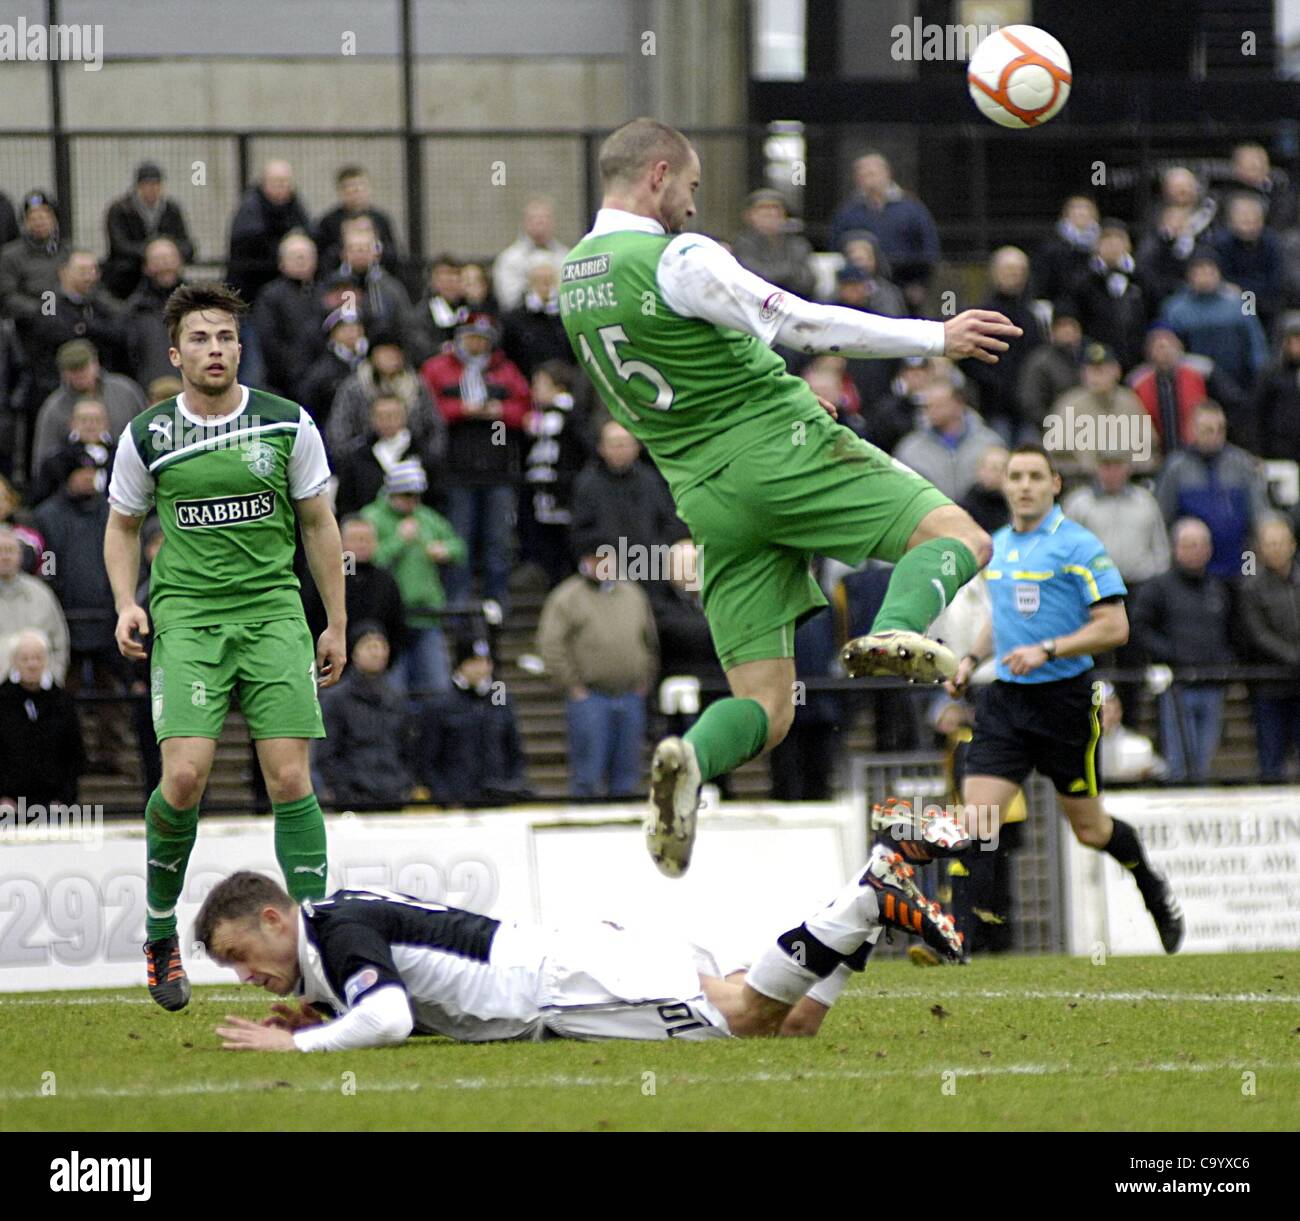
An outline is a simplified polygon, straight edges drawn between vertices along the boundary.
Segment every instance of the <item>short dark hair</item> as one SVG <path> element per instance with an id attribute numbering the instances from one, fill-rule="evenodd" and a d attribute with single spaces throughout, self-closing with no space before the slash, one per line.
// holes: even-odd
<path id="1" fill-rule="evenodd" d="M 255 916 L 269 905 L 286 912 L 293 910 L 295 903 L 279 884 L 265 875 L 245 870 L 235 873 L 218 883 L 209 893 L 202 905 L 194 926 L 193 940 L 202 944 L 212 958 L 211 942 L 217 925 L 223 921 L 237 921 Z"/>
<path id="2" fill-rule="evenodd" d="M 598 161 L 602 183 L 629 182 L 643 170 L 658 161 L 668 161 L 675 170 L 689 158 L 691 144 L 683 133 L 667 124 L 651 118 L 639 117 L 618 128 L 601 145 Z"/>
<path id="3" fill-rule="evenodd" d="M 337 171 L 335 180 L 336 185 L 340 185 L 347 180 L 362 177 L 368 177 L 366 170 L 361 166 L 354 164 L 349 164 L 342 167 Z"/>
<path id="4" fill-rule="evenodd" d="M 459 269 L 463 266 L 462 261 L 452 254 L 448 252 L 443 252 L 433 257 L 430 263 L 430 270 L 439 266 L 447 266 Z"/>
<path id="5" fill-rule="evenodd" d="M 226 284 L 214 280 L 183 285 L 174 290 L 169 297 L 165 306 L 164 321 L 173 346 L 178 346 L 181 326 L 185 317 L 192 312 L 217 311 L 229 313 L 235 320 L 237 331 L 241 317 L 248 311 L 248 306 L 238 292 Z"/>
<path id="6" fill-rule="evenodd" d="M 1032 454 L 1040 456 L 1045 460 L 1052 475 L 1060 475 L 1051 453 L 1042 445 L 1037 443 L 1027 442 L 1015 446 L 1010 452 L 1008 460 L 1019 454 Z"/>
<path id="7" fill-rule="evenodd" d="M 534 370 L 534 376 L 539 373 L 549 377 L 552 382 L 566 392 L 571 391 L 574 386 L 576 371 L 572 365 L 558 358 L 553 358 L 540 363 Z"/>

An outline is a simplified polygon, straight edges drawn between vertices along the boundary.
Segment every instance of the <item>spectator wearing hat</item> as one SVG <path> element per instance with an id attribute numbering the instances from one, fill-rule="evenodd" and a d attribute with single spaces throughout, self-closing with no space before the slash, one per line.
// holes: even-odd
<path id="1" fill-rule="evenodd" d="M 337 809 L 391 809 L 405 803 L 412 787 L 416 728 L 407 702 L 391 681 L 389 671 L 390 649 L 384 627 L 376 621 L 363 621 L 351 630 L 350 664 L 339 683 L 322 693 L 320 704 L 326 736 L 314 743 L 312 764 L 332 805 Z"/>
<path id="2" fill-rule="evenodd" d="M 1209 243 L 1219 256 L 1220 265 L 1225 281 L 1243 292 L 1252 294 L 1254 309 L 1266 333 L 1271 333 L 1273 323 L 1281 307 L 1284 275 L 1284 253 L 1279 235 L 1265 224 L 1267 203 L 1256 193 L 1239 192 L 1228 197 L 1223 213 L 1224 224 L 1209 235 Z"/>
<path id="3" fill-rule="evenodd" d="M 1300 567 L 1295 563 L 1296 540 L 1289 523 L 1283 517 L 1264 518 L 1256 532 L 1258 569 L 1242 579 L 1240 590 L 1241 623 L 1250 661 L 1289 668 L 1294 672 L 1292 678 L 1252 682 L 1260 779 L 1267 783 L 1284 781 L 1289 754 L 1300 751 L 1300 676 L 1300 613 Z"/>
<path id="4" fill-rule="evenodd" d="M 1258 439 L 1258 451 L 1264 458 L 1300 461 L 1300 311 L 1291 311 L 1284 318 L 1281 351 L 1278 358 L 1257 380 L 1250 413 L 1256 424 Z"/>
<path id="5" fill-rule="evenodd" d="M 1081 364 L 1084 338 L 1074 305 L 1065 303 L 1054 311 L 1047 343 L 1033 349 L 1026 355 L 1018 376 L 1015 393 L 1022 421 L 1040 430 L 1046 417 L 1059 397 L 1068 390 L 1081 384 Z"/>
<path id="6" fill-rule="evenodd" d="M 812 248 L 807 239 L 792 226 L 784 196 L 778 190 L 763 188 L 749 193 L 743 215 L 743 227 L 732 240 L 732 253 L 742 265 L 763 279 L 802 297 L 807 297 L 813 292 L 814 280 L 811 263 Z"/>
<path id="7" fill-rule="evenodd" d="M 116 440 L 111 432 L 106 409 L 98 400 L 87 398 L 76 401 L 66 445 L 45 460 L 37 471 L 29 489 L 29 500 L 36 507 L 63 488 L 69 470 L 89 457 L 95 468 L 95 492 L 106 494 L 115 455 Z"/>
<path id="8" fill-rule="evenodd" d="M 977 388 L 979 409 L 984 419 L 1010 443 L 1038 439 L 1037 422 L 1022 419 L 1016 392 L 1021 370 L 1029 353 L 1046 339 L 1044 328 L 1029 291 L 1030 267 L 1028 258 L 1022 250 L 1013 246 L 1004 246 L 994 252 L 988 263 L 989 290 L 979 308 L 1001 312 L 1023 331 L 1023 335 L 1008 340 L 1008 350 L 1000 354 L 996 365 L 970 359 L 960 362 L 959 366 Z"/>
<path id="9" fill-rule="evenodd" d="M 526 759 L 513 705 L 504 683 L 494 680 L 494 663 L 490 643 L 484 636 L 462 634 L 457 637 L 450 690 L 428 700 L 421 713 L 420 780 L 429 789 L 432 801 L 445 806 L 500 805 L 530 797 L 526 771 Z"/>
<path id="10" fill-rule="evenodd" d="M 329 411 L 326 433 L 332 452 L 341 452 L 349 441 L 365 435 L 370 425 L 372 403 L 382 395 L 395 395 L 405 404 L 407 411 L 406 427 L 410 430 L 413 443 L 428 461 L 439 461 L 445 452 L 447 431 L 442 418 L 434 408 L 434 400 L 420 375 L 407 361 L 398 330 L 390 327 L 367 331 L 368 344 L 365 355 L 353 372 L 340 383 Z"/>
<path id="11" fill-rule="evenodd" d="M 135 289 L 125 303 L 123 325 L 127 367 L 136 383 L 146 387 L 157 379 L 175 376 L 176 370 L 170 361 L 171 340 L 165 321 L 166 303 L 171 294 L 181 283 L 183 258 L 174 240 L 165 236 L 152 239 L 146 246 L 143 273 Z"/>
<path id="12" fill-rule="evenodd" d="M 469 600 L 474 572 L 483 571 L 483 597 L 505 607 L 508 602 L 508 581 L 512 560 L 512 529 L 523 439 L 523 422 L 531 406 L 529 384 L 518 368 L 497 346 L 498 330 L 488 315 L 475 314 L 457 328 L 450 348 L 422 365 L 421 376 L 447 429 L 448 513 L 453 526 L 468 548 L 465 563 L 448 573 L 448 594 L 453 602 Z"/>
<path id="13" fill-rule="evenodd" d="M 637 582 L 621 579 L 616 562 L 600 552 L 606 540 L 574 533 L 579 570 L 551 591 L 543 605 L 536 639 L 551 680 L 566 694 L 570 791 L 574 797 L 625 797 L 640 793 L 646 718 L 645 698 L 658 673 L 657 634 L 648 597 Z"/>
<path id="14" fill-rule="evenodd" d="M 310 413 L 324 436 L 328 437 L 328 423 L 333 402 L 340 387 L 364 362 L 369 344 L 357 312 L 344 307 L 337 307 L 330 311 L 320 325 L 325 348 L 307 367 L 300 384 L 298 400 Z"/>
<path id="15" fill-rule="evenodd" d="M 446 519 L 420 502 L 428 486 L 424 469 L 416 462 L 399 463 L 387 472 L 383 494 L 360 513 L 373 524 L 377 536 L 376 563 L 392 572 L 401 593 L 408 631 L 397 679 L 407 691 L 420 692 L 445 689 L 450 678 L 440 614 L 447 601 L 440 572 L 444 566 L 463 562 L 467 547 Z"/>
<path id="16" fill-rule="evenodd" d="M 922 304 L 930 275 L 940 253 L 938 231 L 929 209 L 918 199 L 905 193 L 894 180 L 890 163 L 883 155 L 873 152 L 859 157 L 853 164 L 855 194 L 837 210 L 832 221 L 830 246 L 842 251 L 844 236 L 850 230 L 867 230 L 875 234 L 911 309 L 915 310 Z"/>
<path id="17" fill-rule="evenodd" d="M 456 327 L 465 321 L 470 311 L 464 300 L 461 265 L 452 255 L 444 253 L 436 257 L 430 267 L 428 289 L 403 320 L 404 345 L 417 369 L 442 350 L 444 345 L 452 339 Z"/>
<path id="18" fill-rule="evenodd" d="M 55 364 L 58 347 L 75 339 L 86 339 L 92 343 L 104 367 L 114 372 L 125 373 L 123 306 L 100 287 L 98 265 L 92 252 L 79 248 L 68 248 L 61 253 L 57 287 L 49 311 L 42 310 L 20 330 L 34 401 L 41 402 L 59 386 L 59 372 Z"/>
<path id="19" fill-rule="evenodd" d="M 559 272 L 550 256 L 536 256 L 528 269 L 528 286 L 520 306 L 504 315 L 501 320 L 501 350 L 518 368 L 525 378 L 531 378 L 533 371 L 547 361 L 567 361 L 572 359 L 572 352 L 559 312 Z"/>
<path id="20" fill-rule="evenodd" d="M 146 251 L 150 243 L 160 237 L 170 238 L 179 254 L 181 265 L 194 262 L 195 251 L 182 210 L 178 204 L 165 193 L 163 171 L 157 163 L 145 161 L 136 166 L 134 188 L 111 203 L 105 215 L 108 250 L 103 269 L 104 282 L 109 292 L 118 299 L 125 300 L 134 292 L 145 272 Z"/>
<path id="21" fill-rule="evenodd" d="M 37 189 L 28 193 L 22 201 L 22 234 L 0 249 L 0 310 L 18 324 L 20 339 L 27 323 L 40 314 L 43 293 L 54 291 L 58 286 L 58 268 L 66 246 L 61 237 L 56 203 L 47 191 Z"/>
<path id="22" fill-rule="evenodd" d="M 110 511 L 105 493 L 97 488 L 104 474 L 90 446 L 77 441 L 62 451 L 63 478 L 61 488 L 34 511 L 33 520 L 55 561 L 49 575 L 50 585 L 68 618 L 71 661 L 66 684 L 74 694 L 83 690 L 124 696 L 130 670 L 115 643 L 116 606 L 103 559 L 103 540 Z M 126 704 L 110 703 L 96 709 L 94 716 L 87 717 L 87 736 L 93 761 L 105 770 L 120 771 L 124 753 L 129 752 L 129 712 Z"/>
<path id="23" fill-rule="evenodd" d="M 1074 303 L 1085 334 L 1095 341 L 1103 343 L 1114 351 L 1124 372 L 1130 369 L 1141 359 L 1141 345 L 1148 321 L 1149 306 L 1137 279 L 1128 228 L 1121 220 L 1107 219 L 1101 223 L 1095 253 L 1091 256 L 1086 270 L 1072 282 L 1067 292 Z"/>
<path id="24" fill-rule="evenodd" d="M 51 671 L 47 640 L 40 631 L 25 630 L 14 639 L 0 690 L 0 805 L 11 805 L 24 797 L 29 806 L 73 805 L 78 799 L 78 779 L 85 766 L 84 742 L 72 698 L 56 681 Z"/>
<path id="25" fill-rule="evenodd" d="M 540 195 L 527 200 L 523 211 L 521 232 L 517 240 L 500 252 L 493 264 L 492 283 L 498 308 L 503 311 L 515 309 L 522 301 L 527 288 L 527 271 L 532 260 L 539 254 L 550 257 L 558 269 L 569 247 L 556 239 L 554 207 L 550 200 Z"/>
<path id="26" fill-rule="evenodd" d="M 1146 473 L 1158 469 L 1160 458 L 1153 422 L 1132 390 L 1122 384 L 1120 362 L 1114 351 L 1103 344 L 1094 342 L 1086 345 L 1083 355 L 1081 386 L 1068 390 L 1057 400 L 1050 415 L 1044 421 L 1043 444 L 1057 461 L 1086 472 L 1095 471 L 1099 452 L 1122 451 L 1128 454 L 1139 472 Z"/>
<path id="27" fill-rule="evenodd" d="M 371 332 L 381 328 L 399 330 L 412 305 L 404 285 L 381 263 L 382 244 L 369 218 L 359 218 L 344 223 L 342 235 L 342 256 L 338 268 L 339 273 L 347 277 L 356 292 L 356 302 L 364 325 Z"/>
<path id="28" fill-rule="evenodd" d="M 336 266 L 343 258 L 343 228 L 348 221 L 368 219 L 379 243 L 379 259 L 386 271 L 396 277 L 401 275 L 402 263 L 393 225 L 389 215 L 373 205 L 370 178 L 365 169 L 358 165 L 346 165 L 337 172 L 335 181 L 339 204 L 319 218 L 313 231 L 316 246 L 319 251 L 321 264 L 326 267 Z"/>
<path id="29" fill-rule="evenodd" d="M 943 380 L 937 380 L 922 393 L 924 424 L 902 438 L 895 449 L 894 456 L 955 501 L 961 500 L 974 483 L 981 458 L 990 447 L 1003 447 L 1002 439 L 966 403 L 964 391 Z"/>
<path id="30" fill-rule="evenodd" d="M 1052 234 L 1035 250 L 1032 259 L 1034 296 L 1056 302 L 1065 298 L 1077 280 L 1087 273 L 1090 262 L 1096 250 L 1100 233 L 1099 214 L 1096 202 L 1088 195 L 1076 194 L 1065 199 Z"/>
<path id="31" fill-rule="evenodd" d="M 592 452 L 587 419 L 572 393 L 577 372 L 570 363 L 552 360 L 536 368 L 531 379 L 532 408 L 525 420 L 526 434 L 522 490 L 519 506 L 520 561 L 537 563 L 545 573 L 551 589 L 571 573 L 570 532 L 574 480 Z"/>
<path id="32" fill-rule="evenodd" d="M 56 681 L 63 682 L 69 663 L 69 634 L 65 615 L 48 582 L 22 571 L 22 546 L 14 530 L 8 525 L 0 524 L 0 641 L 27 629 L 38 629 L 49 643 L 49 665 Z"/>
<path id="33" fill-rule="evenodd" d="M 1234 584 L 1241 578 L 1242 558 L 1256 524 L 1270 513 L 1265 480 L 1258 459 L 1227 440 L 1226 418 L 1221 406 L 1208 399 L 1194 410 L 1192 443 L 1170 457 L 1165 463 L 1155 489 L 1167 526 L 1189 516 L 1204 522 L 1211 536 L 1213 553 L 1208 562 L 1209 572 Z"/>
<path id="34" fill-rule="evenodd" d="M 1240 292 L 1235 292 L 1224 283 L 1217 253 L 1208 247 L 1199 247 L 1189 260 L 1186 286 L 1166 302 L 1160 319 L 1173 330 L 1188 351 L 1210 359 L 1216 368 L 1244 392 L 1251 393 L 1257 375 L 1268 363 L 1267 338 L 1258 318 L 1244 310 Z"/>
<path id="35" fill-rule="evenodd" d="M 335 497 L 335 510 L 341 516 L 356 512 L 376 499 L 382 490 L 386 473 L 399 463 L 415 461 L 424 467 L 427 478 L 434 463 L 416 445 L 407 424 L 407 410 L 404 401 L 393 394 L 381 394 L 371 405 L 370 426 L 365 434 L 350 441 L 334 454 L 334 468 L 338 481 Z"/>
<path id="36" fill-rule="evenodd" d="M 253 325 L 258 329 L 264 364 L 266 388 L 273 393 L 299 401 L 307 371 L 325 348 L 323 324 L 327 314 L 316 280 L 317 250 L 315 243 L 306 234 L 294 232 L 282 239 L 278 252 L 279 275 L 262 290 L 252 314 Z"/>
<path id="37" fill-rule="evenodd" d="M 119 374 L 103 372 L 94 345 L 87 340 L 76 339 L 62 345 L 55 354 L 55 365 L 62 383 L 42 404 L 36 418 L 32 460 L 35 469 L 68 441 L 76 401 L 89 396 L 102 403 L 107 411 L 111 435 L 118 437 L 136 415 L 148 406 L 144 393 L 132 379 Z"/>
<path id="38" fill-rule="evenodd" d="M 401 591 L 391 571 L 377 564 L 378 534 L 373 522 L 357 513 L 341 516 L 340 530 L 344 563 L 345 605 L 348 623 L 377 622 L 383 629 L 388 644 L 390 664 L 395 666 L 404 650 L 407 630 Z M 318 589 L 308 573 L 302 592 L 305 616 L 315 639 L 327 624 L 327 614 Z"/>

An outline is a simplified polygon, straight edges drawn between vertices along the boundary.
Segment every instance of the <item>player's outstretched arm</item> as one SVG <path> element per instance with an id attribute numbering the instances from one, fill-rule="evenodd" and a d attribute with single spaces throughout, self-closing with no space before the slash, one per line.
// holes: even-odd
<path id="1" fill-rule="evenodd" d="M 223 1041 L 223 1048 L 232 1050 L 306 1051 L 335 1051 L 399 1045 L 409 1037 L 414 1027 L 408 994 L 403 986 L 389 985 L 373 989 L 364 994 L 348 1012 L 336 1020 L 302 1025 L 293 1031 L 228 1015 L 226 1026 L 215 1027 L 215 1032 Z"/>
<path id="2" fill-rule="evenodd" d="M 954 359 L 973 358 L 986 363 L 997 363 L 998 353 L 1007 351 L 1009 346 L 1007 340 L 1021 336 L 1024 332 L 1001 312 L 979 309 L 965 311 L 944 323 L 945 341 L 944 355 Z"/>

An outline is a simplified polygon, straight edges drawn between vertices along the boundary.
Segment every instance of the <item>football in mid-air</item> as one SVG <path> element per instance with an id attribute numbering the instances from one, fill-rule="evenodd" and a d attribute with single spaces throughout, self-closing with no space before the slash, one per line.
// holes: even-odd
<path id="1" fill-rule="evenodd" d="M 1072 85 L 1071 63 L 1060 41 L 1040 28 L 1018 24 L 998 28 L 981 41 L 970 57 L 967 74 L 970 94 L 981 113 L 1000 126 L 1019 129 L 1039 126 L 1054 117 L 1066 103 Z"/>

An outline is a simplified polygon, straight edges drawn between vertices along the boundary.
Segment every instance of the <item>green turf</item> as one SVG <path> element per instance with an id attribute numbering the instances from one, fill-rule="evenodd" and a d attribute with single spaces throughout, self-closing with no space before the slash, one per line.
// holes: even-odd
<path id="1" fill-rule="evenodd" d="M 169 1015 L 147 1002 L 145 990 L 10 995 L 0 998 L 0 1112 L 5 1130 L 412 1128 L 557 1130 L 892 1129 L 1056 1129 L 1293 1130 L 1300 1125 L 1300 953 L 1272 953 L 1111 960 L 1104 966 L 1067 958 L 984 959 L 967 968 L 918 969 L 903 961 L 876 962 L 842 999 L 817 1040 L 461 1045 L 423 1038 L 396 1049 L 326 1055 L 235 1053 L 220 1050 L 211 1029 L 227 1011 L 259 1017 L 270 999 L 248 988 L 199 989 L 186 1012 Z M 32 1002 L 92 998 L 91 1005 Z M 100 1003 L 121 996 L 146 1003 Z"/>

